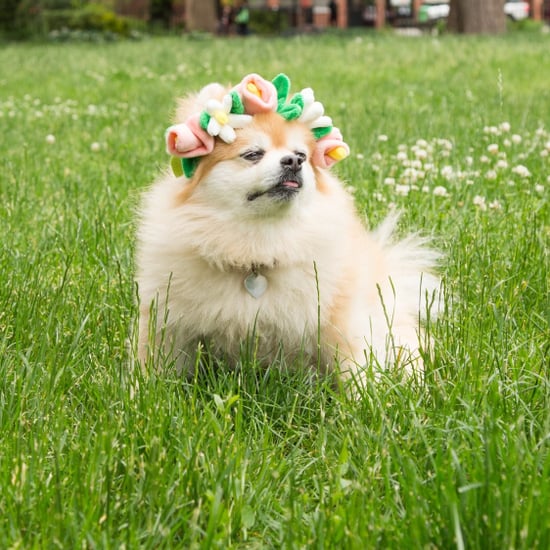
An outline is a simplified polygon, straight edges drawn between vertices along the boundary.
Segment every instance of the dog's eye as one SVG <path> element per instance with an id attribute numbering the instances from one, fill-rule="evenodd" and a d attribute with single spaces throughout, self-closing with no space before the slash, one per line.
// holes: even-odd
<path id="1" fill-rule="evenodd" d="M 256 163 L 260 161 L 263 157 L 265 155 L 265 151 L 261 149 L 252 149 L 246 151 L 240 155 L 243 159 L 249 162 Z"/>

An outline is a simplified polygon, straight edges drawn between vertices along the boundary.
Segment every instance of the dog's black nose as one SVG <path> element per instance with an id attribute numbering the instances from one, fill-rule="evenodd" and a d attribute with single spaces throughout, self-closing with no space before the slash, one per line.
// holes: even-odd
<path id="1" fill-rule="evenodd" d="M 281 158 L 280 163 L 283 168 L 289 169 L 294 172 L 298 172 L 301 168 L 301 164 L 302 165 L 304 161 L 303 157 L 296 154 L 291 154 L 285 156 Z"/>

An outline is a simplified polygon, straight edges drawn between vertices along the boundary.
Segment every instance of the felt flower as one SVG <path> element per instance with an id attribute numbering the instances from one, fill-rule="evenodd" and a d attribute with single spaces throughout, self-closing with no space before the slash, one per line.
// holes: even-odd
<path id="1" fill-rule="evenodd" d="M 207 124 L 206 131 L 212 136 L 219 136 L 225 143 L 231 143 L 236 139 L 235 129 L 244 128 L 252 119 L 250 115 L 242 114 L 237 114 L 231 113 L 233 102 L 233 98 L 232 94 L 226 94 L 223 98 L 221 102 L 212 98 L 207 102 L 206 111 L 210 118 Z"/>
<path id="2" fill-rule="evenodd" d="M 276 111 L 278 102 L 277 91 L 273 83 L 266 80 L 256 74 L 252 73 L 244 77 L 239 85 L 235 89 L 240 94 L 246 113 L 253 115 L 264 112 Z"/>
<path id="3" fill-rule="evenodd" d="M 310 128 L 315 128 L 328 127 L 332 126 L 332 121 L 330 117 L 324 115 L 324 106 L 319 102 L 315 100 L 313 90 L 310 88 L 305 88 L 300 93 L 303 99 L 304 105 L 299 120 L 305 124 Z"/>
<path id="4" fill-rule="evenodd" d="M 190 158 L 207 155 L 214 149 L 214 138 L 201 127 L 199 121 L 201 115 L 197 114 L 189 118 L 185 123 L 173 125 L 166 130 L 166 147 L 167 151 L 170 155 L 182 158 Z"/>
<path id="5" fill-rule="evenodd" d="M 332 128 L 329 134 L 323 137 L 316 142 L 316 146 L 313 154 L 312 163 L 322 168 L 328 168 L 337 162 L 347 157 L 350 152 L 349 147 L 343 140 L 343 136 L 338 128 Z"/>

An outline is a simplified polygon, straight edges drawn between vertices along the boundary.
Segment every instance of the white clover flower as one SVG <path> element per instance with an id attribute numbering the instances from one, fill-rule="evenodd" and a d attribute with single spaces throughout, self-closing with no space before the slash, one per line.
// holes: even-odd
<path id="1" fill-rule="evenodd" d="M 392 186 L 395 185 L 395 178 L 391 177 L 386 177 L 383 183 L 386 185 Z"/>
<path id="2" fill-rule="evenodd" d="M 499 133 L 499 129 L 495 126 L 485 126 L 483 130 L 486 134 L 498 135 Z"/>
<path id="3" fill-rule="evenodd" d="M 380 152 L 376 152 L 372 154 L 372 160 L 377 161 L 381 161 L 383 158 L 382 154 Z"/>
<path id="4" fill-rule="evenodd" d="M 523 178 L 529 178 L 531 174 L 527 167 L 523 165 L 518 165 L 513 168 L 512 167 L 512 172 Z"/>
<path id="5" fill-rule="evenodd" d="M 542 194 L 544 191 L 544 186 L 540 184 L 536 184 L 538 185 L 535 185 L 535 191 L 538 193 Z"/>
<path id="6" fill-rule="evenodd" d="M 376 200 L 380 202 L 386 202 L 386 200 L 382 193 L 377 192 L 373 194 L 373 195 L 375 199 Z"/>
<path id="7" fill-rule="evenodd" d="M 414 168 L 409 168 L 405 169 L 402 175 L 403 180 L 407 181 L 412 183 L 417 181 L 418 177 L 418 171 Z"/>
<path id="8" fill-rule="evenodd" d="M 506 147 L 510 147 L 511 145 L 511 141 L 509 139 L 505 139 L 503 142 L 503 145 Z"/>
<path id="9" fill-rule="evenodd" d="M 480 160 L 481 163 L 486 164 L 490 162 L 490 160 L 486 155 L 482 155 L 479 160 Z"/>
<path id="10" fill-rule="evenodd" d="M 492 143 L 487 147 L 487 151 L 491 154 L 494 155 L 498 154 L 499 150 L 499 148 L 498 144 Z"/>
<path id="11" fill-rule="evenodd" d="M 416 146 L 419 148 L 425 149 L 428 147 L 428 143 L 426 140 L 422 139 L 418 139 L 416 142 Z"/>
<path id="12" fill-rule="evenodd" d="M 545 149 L 543 149 L 542 151 L 541 149 L 540 156 L 543 158 L 545 158 L 549 156 L 549 151 Z"/>
<path id="13" fill-rule="evenodd" d="M 48 144 L 54 144 L 56 141 L 56 139 L 54 135 L 52 134 L 48 134 L 45 139 Z"/>
<path id="14" fill-rule="evenodd" d="M 423 166 L 422 162 L 419 160 L 412 160 L 410 163 L 410 167 L 416 170 L 420 170 Z"/>
<path id="15" fill-rule="evenodd" d="M 97 152 L 101 150 L 101 145 L 97 142 L 93 142 L 90 147 L 91 151 L 93 152 Z"/>
<path id="16" fill-rule="evenodd" d="M 407 185 L 399 184 L 395 186 L 395 190 L 396 194 L 403 196 L 407 196 L 409 193 L 411 189 L 410 185 Z"/>
<path id="17" fill-rule="evenodd" d="M 548 151 L 550 151 L 550 141 L 547 141 L 545 144 L 545 149 Z"/>
<path id="18" fill-rule="evenodd" d="M 509 122 L 502 122 L 499 127 L 502 132 L 509 132 L 511 128 L 511 126 Z"/>
<path id="19" fill-rule="evenodd" d="M 474 161 L 472 156 L 466 156 L 465 161 L 467 166 L 472 166 Z"/>
<path id="20" fill-rule="evenodd" d="M 382 134 L 378 136 L 378 141 L 383 142 L 387 142 L 388 140 L 388 136 L 384 134 Z"/>
<path id="21" fill-rule="evenodd" d="M 450 151 L 453 149 L 453 145 L 451 141 L 447 139 L 440 139 L 439 141 L 439 145 L 440 145 L 445 149 L 449 151 Z"/>
<path id="22" fill-rule="evenodd" d="M 239 114 L 230 114 L 233 101 L 231 94 L 226 94 L 221 102 L 212 98 L 207 102 L 206 111 L 211 117 L 208 123 L 207 132 L 212 136 L 218 136 L 227 143 L 232 143 L 236 137 L 235 129 L 244 128 L 252 119 L 251 115 Z"/>
<path id="23" fill-rule="evenodd" d="M 421 189 L 422 192 L 425 193 L 429 193 L 430 191 L 430 187 L 427 185 L 423 185 Z"/>
<path id="24" fill-rule="evenodd" d="M 500 202 L 496 199 L 492 201 L 488 205 L 490 209 L 495 210 L 501 210 L 502 208 L 502 206 Z"/>
<path id="25" fill-rule="evenodd" d="M 398 149 L 399 152 L 406 152 L 408 150 L 408 146 L 405 144 L 399 144 L 397 149 Z"/>
<path id="26" fill-rule="evenodd" d="M 404 151 L 399 151 L 396 157 L 397 160 L 401 162 L 406 161 L 408 158 L 407 153 Z"/>
<path id="27" fill-rule="evenodd" d="M 522 137 L 518 134 L 513 134 L 511 138 L 513 143 L 516 144 L 520 144 L 522 141 Z"/>
<path id="28" fill-rule="evenodd" d="M 449 195 L 447 190 L 445 187 L 441 186 L 436 186 L 433 190 L 433 194 L 436 196 L 445 197 Z"/>
<path id="29" fill-rule="evenodd" d="M 484 197 L 479 195 L 476 195 L 473 199 L 473 204 L 479 208 L 481 209 L 479 210 L 485 211 L 487 208 L 486 201 Z"/>
<path id="30" fill-rule="evenodd" d="M 428 153 L 425 149 L 417 148 L 414 152 L 414 153 L 418 160 L 419 159 L 425 159 L 428 157 Z"/>
<path id="31" fill-rule="evenodd" d="M 495 165 L 497 169 L 507 169 L 508 167 L 508 163 L 506 160 L 502 159 L 501 159 L 497 161 L 496 165 Z"/>
<path id="32" fill-rule="evenodd" d="M 453 170 L 451 166 L 444 166 L 441 170 L 441 176 L 448 180 L 452 178 L 453 174 Z"/>
<path id="33" fill-rule="evenodd" d="M 547 133 L 544 128 L 540 127 L 536 130 L 536 135 L 539 137 L 543 137 L 548 134 Z"/>
<path id="34" fill-rule="evenodd" d="M 486 178 L 490 180 L 494 180 L 497 178 L 497 174 L 495 170 L 489 170 L 486 174 Z"/>
<path id="35" fill-rule="evenodd" d="M 356 157 L 358 160 L 362 160 L 364 159 L 364 155 L 362 153 L 358 153 L 357 152 Z"/>

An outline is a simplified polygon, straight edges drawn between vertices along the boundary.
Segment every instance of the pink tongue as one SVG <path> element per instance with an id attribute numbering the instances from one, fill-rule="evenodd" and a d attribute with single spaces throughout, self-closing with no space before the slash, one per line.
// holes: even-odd
<path id="1" fill-rule="evenodd" d="M 289 187 L 295 188 L 299 187 L 299 184 L 297 182 L 293 181 L 287 181 L 283 183 L 284 186 Z"/>

